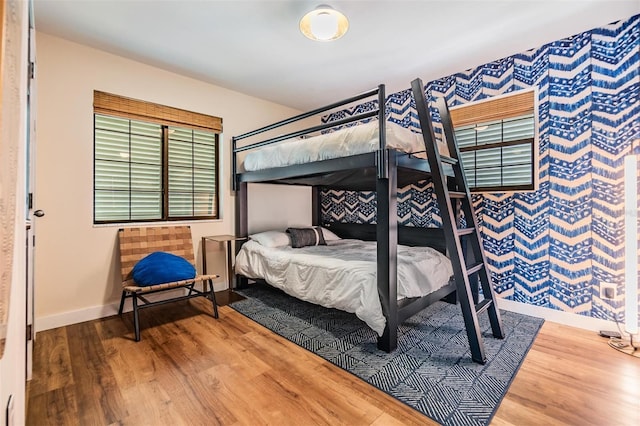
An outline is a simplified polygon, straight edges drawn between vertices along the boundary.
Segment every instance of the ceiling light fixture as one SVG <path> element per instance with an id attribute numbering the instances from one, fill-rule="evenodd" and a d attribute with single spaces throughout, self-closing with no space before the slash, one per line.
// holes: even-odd
<path id="1" fill-rule="evenodd" d="M 336 40 L 343 36 L 347 31 L 349 27 L 349 23 L 345 15 L 338 11 L 327 5 L 320 5 L 302 17 L 299 24 L 300 30 L 307 38 L 316 41 L 331 41 Z"/>

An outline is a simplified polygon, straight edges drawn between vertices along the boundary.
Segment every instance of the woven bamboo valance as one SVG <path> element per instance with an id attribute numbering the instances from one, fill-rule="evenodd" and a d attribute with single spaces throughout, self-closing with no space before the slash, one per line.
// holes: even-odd
<path id="1" fill-rule="evenodd" d="M 124 97 L 100 91 L 94 91 L 94 113 L 109 115 L 173 126 L 184 127 L 200 130 L 208 130 L 218 133 L 222 132 L 222 118 L 193 112 L 139 100 Z"/>
<path id="2" fill-rule="evenodd" d="M 515 117 L 534 112 L 534 96 L 535 92 L 532 90 L 519 91 L 509 95 L 465 105 L 451 109 L 451 117 L 454 127 L 458 127 L 462 126 Z"/>

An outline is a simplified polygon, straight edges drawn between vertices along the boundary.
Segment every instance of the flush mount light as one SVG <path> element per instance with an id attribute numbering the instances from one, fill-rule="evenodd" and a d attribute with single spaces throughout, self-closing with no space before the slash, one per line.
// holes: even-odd
<path id="1" fill-rule="evenodd" d="M 327 5 L 320 5 L 310 12 L 303 16 L 299 24 L 300 30 L 307 38 L 316 41 L 331 41 L 339 39 L 347 32 L 349 25 L 347 18 L 340 12 Z"/>

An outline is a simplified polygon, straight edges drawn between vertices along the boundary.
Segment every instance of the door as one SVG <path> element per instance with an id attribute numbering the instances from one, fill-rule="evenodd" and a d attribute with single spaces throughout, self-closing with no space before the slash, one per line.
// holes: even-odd
<path id="1" fill-rule="evenodd" d="M 35 134 L 36 122 L 35 115 L 36 105 L 35 98 L 36 94 L 35 79 L 35 34 L 33 10 L 33 2 L 29 1 L 29 15 L 28 68 L 26 142 L 26 168 L 25 175 L 27 197 L 26 216 L 26 328 L 26 380 L 32 380 L 33 347 L 35 336 L 34 311 L 34 254 L 36 223 L 35 219 L 45 214 L 40 210 L 34 210 L 35 168 Z"/>

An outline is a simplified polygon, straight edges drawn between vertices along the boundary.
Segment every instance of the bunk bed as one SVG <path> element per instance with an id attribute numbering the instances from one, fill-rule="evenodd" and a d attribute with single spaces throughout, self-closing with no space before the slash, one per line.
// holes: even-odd
<path id="1" fill-rule="evenodd" d="M 385 321 L 384 329 L 378 340 L 378 348 L 391 353 L 397 346 L 397 328 L 402 322 L 430 304 L 447 296 L 452 300 L 456 286 L 453 280 L 423 296 L 398 299 L 398 245 L 417 246 L 434 246 L 441 252 L 445 250 L 445 239 L 442 230 L 399 226 L 397 220 L 397 188 L 426 179 L 432 174 L 429 163 L 425 158 L 425 147 L 421 135 L 405 129 L 400 130 L 387 120 L 385 85 L 380 85 L 374 89 L 361 94 L 275 123 L 232 138 L 232 187 L 236 194 L 236 236 L 248 236 L 247 192 L 249 183 L 263 183 L 310 186 L 312 190 L 312 224 L 326 226 L 343 238 L 376 241 L 377 291 Z M 327 189 L 372 190 L 377 192 L 377 220 L 375 225 L 321 223 L 321 191 Z M 295 130 L 255 142 L 251 141 L 287 127 L 299 126 L 302 121 L 367 102 L 374 106 L 371 110 L 299 130 Z M 262 150 L 264 157 L 278 158 L 276 151 L 284 144 L 291 144 L 281 151 L 297 153 L 292 161 L 277 160 L 272 164 L 259 159 L 247 161 L 248 151 Z M 318 133 L 340 134 L 343 142 L 334 145 L 342 148 L 331 154 L 326 154 L 325 146 L 322 136 L 311 137 Z M 353 145 L 348 137 L 367 135 L 363 147 L 352 150 L 343 148 Z M 304 145 L 313 145 L 311 154 L 301 152 Z M 414 137 L 419 143 L 406 142 Z M 395 133 L 402 134 L 398 143 Z M 239 276 L 240 282 L 246 281 L 246 277 Z M 241 164 L 241 155 L 247 167 Z"/>

